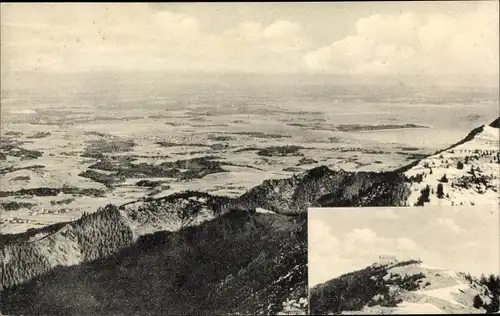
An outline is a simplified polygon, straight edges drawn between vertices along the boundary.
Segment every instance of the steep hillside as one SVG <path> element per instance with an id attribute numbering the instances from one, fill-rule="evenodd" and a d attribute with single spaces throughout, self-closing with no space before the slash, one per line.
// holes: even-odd
<path id="1" fill-rule="evenodd" d="M 432 313 L 437 314 L 492 313 L 498 311 L 498 291 L 500 284 L 488 284 L 463 273 L 458 273 L 426 265 L 417 260 L 395 261 L 375 264 L 364 269 L 343 275 L 312 288 L 310 294 L 311 314 L 419 314 Z M 498 283 L 500 279 L 495 277 L 494 283 Z"/>
<path id="2" fill-rule="evenodd" d="M 170 195 L 162 198 L 142 200 L 124 204 L 119 207 L 123 216 L 136 233 L 140 235 L 164 230 L 169 231 L 177 231 L 183 227 L 196 226 L 206 221 L 214 219 L 231 211 L 234 203 L 233 199 L 225 197 L 215 196 L 205 193 L 190 191 Z"/>
<path id="3" fill-rule="evenodd" d="M 28 231 L 27 233 L 15 235 L 3 235 L 0 240 L 1 279 L 0 289 L 22 283 L 43 274 L 60 265 L 65 266 L 70 266 L 104 257 L 113 254 L 118 250 L 128 246 L 134 241 L 134 233 L 124 220 L 116 207 L 110 205 L 92 214 L 86 214 L 74 222 L 57 224 L 41 229 Z"/>
<path id="4" fill-rule="evenodd" d="M 280 213 L 285 212 L 292 214 L 297 214 L 303 212 L 310 206 L 403 206 L 409 193 L 405 183 L 405 179 L 402 175 L 391 172 L 384 173 L 370 172 L 347 172 L 342 170 L 334 171 L 326 167 L 317 167 L 301 174 L 287 179 L 267 180 L 260 185 L 250 190 L 239 198 L 240 203 L 251 209 L 259 207 Z"/>
<path id="5" fill-rule="evenodd" d="M 96 315 L 177 314 L 191 315 L 218 314 L 275 314 L 282 311 L 290 300 L 302 303 L 301 310 L 306 311 L 306 232 L 307 226 L 305 216 L 291 217 L 282 215 L 241 212 L 235 211 L 193 227 L 187 227 L 174 232 L 159 232 L 140 237 L 134 244 L 109 257 L 70 267 L 57 267 L 48 273 L 22 285 L 4 290 L 2 301 L 2 312 L 9 314 L 65 315 Z"/>
<path id="6" fill-rule="evenodd" d="M 500 128 L 500 117 L 498 118 L 488 125 L 491 127 L 496 128 Z"/>
<path id="7" fill-rule="evenodd" d="M 490 124 L 481 126 L 475 129 L 461 141 L 440 152 L 415 162 L 404 168 L 400 169 L 409 180 L 411 193 L 406 204 L 410 206 L 433 205 L 466 205 L 497 204 L 499 200 L 500 178 L 500 130 L 498 126 L 499 118 Z"/>
<path id="8" fill-rule="evenodd" d="M 117 208 L 111 205 L 95 213 L 87 215 L 74 222 L 63 223 L 40 229 L 34 229 L 23 234 L 2 236 L 2 252 L 3 270 L 2 287 L 9 288 L 4 292 L 5 305 L 14 297 L 23 297 L 25 287 L 14 287 L 24 283 L 29 288 L 37 282 L 51 288 L 50 277 L 57 266 L 74 266 L 78 272 L 82 266 L 88 266 L 94 260 L 107 260 L 139 239 L 142 245 L 149 243 L 154 247 L 156 240 L 145 237 L 155 234 L 179 233 L 190 229 L 196 236 L 203 235 L 202 225 L 212 225 L 222 218 L 228 221 L 235 221 L 235 214 L 254 214 L 258 218 L 269 218 L 260 225 L 277 233 L 278 252 L 277 258 L 270 243 L 250 243 L 239 248 L 250 247 L 247 252 L 255 253 L 260 273 L 269 280 L 262 283 L 254 283 L 259 279 L 246 278 L 245 265 L 236 258 L 225 258 L 233 267 L 243 271 L 235 276 L 224 275 L 224 282 L 218 280 L 223 299 L 219 308 L 221 313 L 232 308 L 231 313 L 243 310 L 241 304 L 237 308 L 228 304 L 229 297 L 240 303 L 254 300 L 262 305 L 251 307 L 263 310 L 268 309 L 296 314 L 305 311 L 305 285 L 307 281 L 305 265 L 288 262 L 290 256 L 305 261 L 307 257 L 304 249 L 298 252 L 294 247 L 303 247 L 307 239 L 303 233 L 297 234 L 291 239 L 286 225 L 274 225 L 276 220 L 298 221 L 309 205 L 334 203 L 341 204 L 370 203 L 371 199 L 363 200 L 363 192 L 374 191 L 374 187 L 380 188 L 403 185 L 402 177 L 392 174 L 363 173 L 359 174 L 330 170 L 325 167 L 318 167 L 293 178 L 265 182 L 251 190 L 240 198 L 235 199 L 196 192 L 177 193 L 163 198 L 143 200 L 125 204 Z M 376 193 L 369 196 L 379 203 L 397 205 L 404 200 L 404 187 L 400 190 L 385 190 L 390 194 L 387 199 L 377 199 Z M 225 245 L 227 237 L 215 236 L 208 237 L 213 243 L 211 252 L 228 254 L 218 248 L 217 244 Z M 184 269 L 196 269 L 198 264 L 183 262 Z M 22 304 L 11 307 L 18 311 L 30 307 Z M 247 297 L 234 291 L 235 287 L 244 293 L 251 291 L 252 295 Z M 268 214 L 256 213 L 257 208 L 268 210 Z M 199 293 L 189 292 L 194 296 L 207 294 L 200 289 Z M 154 261 L 150 269 L 161 269 Z M 132 256 L 140 256 L 133 251 L 127 251 Z M 283 295 L 276 295 L 276 291 L 280 292 L 287 288 Z M 277 266 L 285 269 L 281 275 Z M 166 244 L 167 250 L 176 245 Z M 287 247 L 290 240 L 296 241 Z M 202 251 L 198 246 L 194 252 Z M 171 290 L 178 293 L 174 286 Z M 40 304 L 36 299 L 33 304 Z"/>
<path id="9" fill-rule="evenodd" d="M 296 215 L 305 213 L 309 205 L 369 205 L 373 202 L 377 205 L 400 205 L 405 199 L 404 179 L 396 174 L 384 173 L 350 173 L 342 171 L 333 171 L 325 167 L 319 167 L 289 179 L 267 181 L 251 190 L 238 199 L 214 196 L 198 192 L 187 192 L 177 193 L 163 198 L 143 200 L 125 204 L 117 208 L 111 205 L 95 213 L 89 214 L 74 222 L 58 224 L 43 228 L 30 230 L 26 233 L 13 235 L 2 235 L 0 241 L 5 273 L 0 286 L 4 287 L 21 283 L 46 272 L 58 265 L 69 266 L 108 256 L 131 244 L 137 236 L 163 231 L 175 232 L 188 227 L 194 227 L 234 211 L 254 212 L 258 207 L 279 214 Z M 22 269 L 16 269 L 20 266 L 26 267 Z"/>
<path id="10" fill-rule="evenodd" d="M 332 170 L 326 167 L 317 167 L 301 174 L 285 179 L 267 180 L 242 195 L 238 200 L 248 208 L 262 207 L 276 212 L 299 213 L 308 207 L 375 206 L 407 206 L 440 205 L 474 205 L 498 203 L 500 183 L 500 136 L 497 119 L 488 126 L 483 125 L 473 130 L 462 140 L 446 149 L 412 163 L 395 171 L 383 172 L 351 172 L 340 170 Z"/>
<path id="11" fill-rule="evenodd" d="M 160 198 L 147 198 L 117 206 L 110 205 L 73 222 L 61 223 L 13 235 L 0 235 L 1 282 L 2 296 L 0 312 L 30 313 L 37 309 L 50 315 L 96 313 L 100 314 L 125 313 L 172 310 L 182 314 L 216 313 L 305 313 L 307 305 L 306 296 L 307 270 L 305 214 L 308 206 L 418 206 L 427 203 L 498 203 L 498 149 L 492 150 L 498 133 L 497 120 L 489 126 L 483 126 L 475 130 L 461 142 L 441 152 L 418 161 L 402 169 L 389 172 L 351 172 L 318 167 L 287 179 L 267 180 L 236 198 L 218 196 L 192 191 L 177 193 Z M 357 308 L 364 306 L 366 297 L 377 294 L 367 287 L 359 298 L 348 303 Z M 451 172 L 453 163 L 463 160 L 464 167 Z M 366 273 L 385 273 L 384 268 L 371 268 Z M 439 179 L 444 188 L 439 198 L 436 184 Z M 55 300 L 49 296 L 59 297 L 60 304 L 49 305 Z M 449 168 L 435 167 L 439 164 L 450 164 Z M 76 289 L 69 289 L 74 282 Z"/>

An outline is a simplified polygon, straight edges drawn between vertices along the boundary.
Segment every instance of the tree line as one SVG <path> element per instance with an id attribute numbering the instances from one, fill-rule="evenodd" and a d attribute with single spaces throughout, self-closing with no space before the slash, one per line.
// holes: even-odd
<path id="1" fill-rule="evenodd" d="M 24 238 L 1 245 L 0 258 L 2 262 L 0 273 L 0 289 L 8 288 L 25 282 L 33 278 L 44 274 L 51 270 L 55 265 L 68 263 L 68 257 L 76 256 L 83 262 L 105 257 L 131 244 L 134 238 L 132 230 L 123 221 L 116 206 L 110 204 L 94 213 L 85 213 L 76 221 L 65 225 L 58 230 L 38 240 L 30 242 Z M 79 253 L 62 253 L 65 251 L 74 251 Z M 65 238 L 57 238 L 59 234 Z M 58 252 L 56 248 L 63 249 Z"/>

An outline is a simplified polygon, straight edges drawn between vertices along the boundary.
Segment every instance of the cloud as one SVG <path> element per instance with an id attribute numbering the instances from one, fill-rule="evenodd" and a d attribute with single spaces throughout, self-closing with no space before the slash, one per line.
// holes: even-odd
<path id="1" fill-rule="evenodd" d="M 365 255 L 370 258 L 376 258 L 379 254 L 393 253 L 396 257 L 400 256 L 404 257 L 408 256 L 417 255 L 420 250 L 418 245 L 412 240 L 405 237 L 393 238 L 382 236 L 370 229 L 366 228 L 358 229 L 360 228 L 355 228 L 350 232 L 345 234 L 342 243 L 344 253 L 348 254 Z"/>
<path id="2" fill-rule="evenodd" d="M 360 229 L 356 228 L 350 232 L 346 234 L 345 239 L 349 240 L 352 244 L 360 243 L 364 244 L 369 243 L 373 243 L 376 239 L 378 237 L 376 233 L 373 230 L 365 228 Z"/>
<path id="3" fill-rule="evenodd" d="M 308 224 L 311 229 L 308 232 L 308 243 L 314 247 L 314 254 L 322 255 L 326 254 L 328 255 L 332 254 L 336 254 L 340 248 L 340 242 L 334 235 L 329 226 L 328 226 L 319 220 L 309 220 Z"/>
<path id="4" fill-rule="evenodd" d="M 50 71 L 111 70 L 233 71 L 252 72 L 292 72 L 304 67 L 301 61 L 303 52 L 311 47 L 300 24 L 284 20 L 278 20 L 265 24 L 249 21 L 243 22 L 233 28 L 217 33 L 211 32 L 195 17 L 182 13 L 155 10 L 144 4 L 73 4 L 69 5 L 26 4 L 22 5 L 2 5 L 2 65 L 11 70 L 29 70 L 38 69 Z"/>
<path id="5" fill-rule="evenodd" d="M 382 209 L 384 210 L 376 211 L 375 210 L 374 216 L 378 218 L 387 219 L 395 219 L 393 220 L 399 219 L 399 217 L 393 209 Z"/>
<path id="6" fill-rule="evenodd" d="M 393 255 L 402 260 L 410 258 L 420 258 L 425 252 L 416 242 L 409 238 L 405 237 L 392 238 L 380 235 L 370 228 L 355 228 L 340 236 L 335 236 L 335 232 L 327 225 L 319 220 L 310 220 L 309 225 L 309 282 L 311 286 L 328 280 L 336 276 L 359 269 L 366 267 L 376 261 L 379 255 Z"/>
<path id="7" fill-rule="evenodd" d="M 191 34 L 196 36 L 200 31 L 200 26 L 198 20 L 194 18 L 184 14 L 178 14 L 167 11 L 161 11 L 153 14 L 152 21 L 153 26 L 158 27 L 161 31 L 170 36 L 183 36 Z"/>
<path id="8" fill-rule="evenodd" d="M 408 238 L 404 237 L 402 237 L 396 239 L 396 249 L 399 249 L 407 251 L 415 251 L 415 252 L 419 250 L 419 246 L 412 240 Z"/>
<path id="9" fill-rule="evenodd" d="M 482 246 L 477 242 L 473 241 L 469 241 L 467 242 L 461 243 L 454 246 L 452 247 L 457 250 L 462 251 L 465 249 L 470 248 L 477 248 L 480 246 Z"/>
<path id="10" fill-rule="evenodd" d="M 321 72 L 364 75 L 375 74 L 485 74 L 498 73 L 498 3 L 476 5 L 477 11 L 455 14 L 449 12 L 428 14 L 407 12 L 398 14 L 373 14 L 357 19 L 356 23 L 347 22 L 346 29 L 353 28 L 349 34 L 339 30 L 337 23 L 307 24 L 308 34 L 304 28 L 308 20 L 307 11 L 293 15 L 273 14 L 267 19 L 262 16 L 247 15 L 227 23 L 202 18 L 198 12 L 181 13 L 170 6 L 168 10 L 141 3 L 125 4 L 93 4 L 87 3 L 65 4 L 2 4 L 1 16 L 2 36 L 2 71 L 14 70 L 73 71 L 98 70 L 214 71 L 270 73 L 298 73 Z M 318 37 L 313 32 L 324 33 L 330 29 L 334 40 L 330 43 L 324 42 L 324 36 Z M 213 19 L 226 20 L 223 14 Z"/>
<path id="11" fill-rule="evenodd" d="M 267 51 L 268 53 L 287 54 L 304 51 L 310 47 L 310 42 L 303 32 L 302 28 L 299 24 L 284 20 L 278 20 L 266 26 L 257 22 L 249 21 L 240 23 L 234 30 L 229 30 L 224 33 L 223 39 L 229 43 L 235 42 L 247 50 L 253 51 L 258 50 Z"/>
<path id="12" fill-rule="evenodd" d="M 308 224 L 308 249 L 313 249 L 313 251 L 308 251 L 308 267 L 314 267 L 314 269 L 309 269 L 309 284 L 316 284 L 330 279 L 332 275 L 332 267 L 340 268 L 349 264 L 348 260 L 342 259 L 341 256 L 341 243 L 334 235 L 334 233 L 329 226 L 325 224 L 320 220 L 309 219 Z"/>
<path id="13" fill-rule="evenodd" d="M 439 75 L 462 74 L 497 74 L 499 66 L 498 13 L 498 3 L 482 6 L 476 11 L 456 15 L 436 13 L 428 15 L 405 13 L 394 15 L 374 15 L 357 20 L 355 33 L 313 50 L 304 55 L 304 62 L 310 69 L 316 71 L 355 74 L 416 74 Z"/>
<path id="14" fill-rule="evenodd" d="M 463 231 L 461 227 L 457 224 L 456 223 L 453 219 L 449 218 L 437 218 L 436 220 L 436 224 L 440 226 L 440 227 L 451 231 L 455 233 L 459 233 Z"/>

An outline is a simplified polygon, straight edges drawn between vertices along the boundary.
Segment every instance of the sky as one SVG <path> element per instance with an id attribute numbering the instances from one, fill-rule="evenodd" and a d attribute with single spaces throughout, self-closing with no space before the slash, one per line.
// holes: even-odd
<path id="1" fill-rule="evenodd" d="M 500 224 L 498 205 L 485 206 L 435 207 L 413 208 L 331 208 L 309 209 L 308 218 L 309 286 L 314 286 L 346 273 L 365 268 L 377 261 L 379 255 L 395 256 L 399 260 L 420 259 L 426 264 L 433 266 L 479 276 L 483 273 L 493 273 L 500 274 Z"/>
<path id="2" fill-rule="evenodd" d="M 334 74 L 366 76 L 416 74 L 433 76 L 498 75 L 499 61 L 499 1 L 445 2 L 429 2 L 254 3 L 71 3 L 61 4 L 39 3 L 1 3 L 1 56 L 2 72 L 29 71 L 65 73 L 70 72 L 142 71 L 183 72 L 282 74 Z"/>

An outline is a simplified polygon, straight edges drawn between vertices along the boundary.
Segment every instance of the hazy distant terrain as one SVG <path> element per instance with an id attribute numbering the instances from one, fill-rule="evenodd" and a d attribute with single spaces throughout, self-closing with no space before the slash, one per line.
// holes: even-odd
<path id="1" fill-rule="evenodd" d="M 498 88 L 438 87 L 414 87 L 402 84 L 374 85 L 345 85 L 335 77 L 295 76 L 285 82 L 274 76 L 243 75 L 202 77 L 186 76 L 88 74 L 47 76 L 21 74 L 9 76 L 2 85 L 2 136 L 0 164 L 1 182 L 0 202 L 6 211 L 2 213 L 2 231 L 22 231 L 28 228 L 76 218 L 84 211 L 93 211 L 109 202 L 119 204 L 145 197 L 159 197 L 188 189 L 236 197 L 266 179 L 287 177 L 319 165 L 347 170 L 386 171 L 398 168 L 460 140 L 472 129 L 495 118 L 498 114 Z"/>
<path id="2" fill-rule="evenodd" d="M 494 203 L 498 180 L 498 151 L 494 146 L 499 130 L 497 123 L 486 125 L 498 117 L 498 95 L 495 89 L 419 87 L 411 88 L 402 84 L 381 86 L 332 84 L 324 82 L 277 81 L 264 76 L 211 77 L 200 80 L 166 77 L 66 76 L 59 75 L 46 78 L 24 77 L 2 89 L 2 137 L 0 145 L 1 207 L 2 312 L 22 314 L 38 311 L 52 315 L 97 313 L 102 314 L 175 311 L 182 314 L 305 314 L 307 310 L 307 207 L 312 206 L 418 206 L 422 203 Z M 424 190 L 442 182 L 446 196 Z M 427 176 L 427 164 L 432 165 L 435 175 Z M 448 183 L 439 178 L 443 171 L 449 175 Z M 458 160 L 466 167 L 455 171 Z"/>
<path id="3" fill-rule="evenodd" d="M 315 297 L 321 312 L 369 312 L 441 311 L 480 312 L 497 310 L 498 277 L 478 281 L 466 275 L 449 274 L 452 280 L 436 276 L 435 269 L 422 266 L 420 260 L 365 270 L 346 261 L 328 246 L 337 244 L 318 229 L 310 230 L 310 208 L 333 208 L 334 222 L 340 222 L 339 208 L 366 210 L 369 218 L 376 207 L 394 207 L 406 212 L 404 217 L 414 220 L 427 205 L 486 208 L 498 205 L 500 185 L 500 127 L 498 69 L 498 3 L 474 1 L 457 3 L 318 4 L 278 3 L 251 5 L 227 4 L 1 4 L 0 138 L 0 315 L 306 315 L 313 311 L 308 290 L 312 278 L 311 236 L 324 253 L 333 253 L 325 262 L 331 267 L 353 272 L 355 277 L 332 279 L 333 274 L 316 275 L 331 283 Z M 380 240 L 372 231 L 356 227 L 342 244 L 355 253 L 376 249 L 369 242 Z M 401 229 L 392 246 L 413 248 L 408 229 Z M 435 223 L 448 226 L 456 233 L 465 231 L 442 218 Z M 494 251 L 478 251 L 485 263 L 491 263 Z M 482 247 L 467 240 L 468 254 Z M 394 220 L 394 213 L 383 213 L 380 218 Z M 401 301 L 408 303 L 399 309 L 390 309 Z M 445 237 L 431 241 L 444 246 Z M 363 241 L 357 247 L 346 241 Z M 417 288 L 427 293 L 409 293 Z M 401 228 L 391 221 L 389 228 Z"/>

